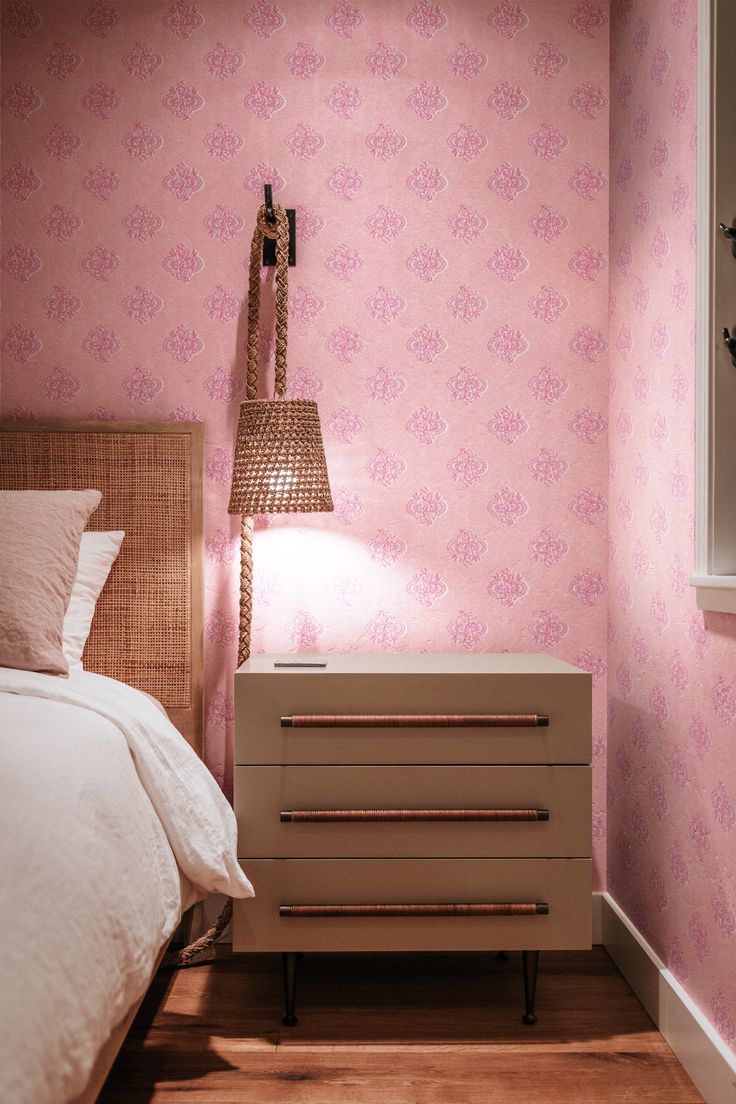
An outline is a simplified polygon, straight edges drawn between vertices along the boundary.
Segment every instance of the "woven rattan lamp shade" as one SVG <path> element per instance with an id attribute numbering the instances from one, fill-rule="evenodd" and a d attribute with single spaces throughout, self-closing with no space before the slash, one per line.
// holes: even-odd
<path id="1" fill-rule="evenodd" d="M 251 515 L 265 513 L 329 512 L 334 509 L 329 483 L 317 405 L 313 400 L 247 400 L 241 403 L 235 449 L 229 513 Z"/>

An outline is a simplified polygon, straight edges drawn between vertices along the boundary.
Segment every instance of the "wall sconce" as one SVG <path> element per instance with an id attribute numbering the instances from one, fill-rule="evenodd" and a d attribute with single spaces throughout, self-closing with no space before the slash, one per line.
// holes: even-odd
<path id="1" fill-rule="evenodd" d="M 252 559 L 253 515 L 261 513 L 330 512 L 334 509 L 330 488 L 317 404 L 311 400 L 289 400 L 285 399 L 288 308 L 288 272 L 289 226 L 286 213 L 282 206 L 264 204 L 259 211 L 251 245 L 248 305 L 247 378 L 246 399 L 241 403 L 235 445 L 233 475 L 228 513 L 242 515 L 241 532 L 240 616 L 238 667 L 249 657 L 252 613 Z M 276 240 L 276 363 L 274 399 L 257 400 L 258 379 L 260 273 L 264 237 Z"/>

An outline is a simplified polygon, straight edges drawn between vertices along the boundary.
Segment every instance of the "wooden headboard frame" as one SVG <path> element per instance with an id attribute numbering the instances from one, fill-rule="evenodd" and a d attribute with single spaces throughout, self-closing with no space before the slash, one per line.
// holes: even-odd
<path id="1" fill-rule="evenodd" d="M 200 423 L 97 423 L 93 422 L 39 423 L 0 422 L 0 489 L 100 489 L 103 497 L 87 528 L 97 530 L 125 530 L 126 536 L 99 601 L 83 660 L 85 668 L 124 681 L 156 697 L 191 745 L 201 755 L 203 718 L 203 607 L 202 502 L 203 435 Z"/>

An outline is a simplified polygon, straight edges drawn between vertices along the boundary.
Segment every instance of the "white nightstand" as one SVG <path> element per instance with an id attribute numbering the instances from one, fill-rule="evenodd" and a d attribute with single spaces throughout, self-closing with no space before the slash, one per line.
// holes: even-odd
<path id="1" fill-rule="evenodd" d="M 523 950 L 527 1023 L 533 1023 L 539 950 L 591 947 L 591 675 L 545 655 L 255 655 L 236 672 L 235 805 L 239 828 L 239 854 L 256 890 L 255 900 L 235 901 L 233 950 L 284 952 L 287 1025 L 293 1023 L 297 952 Z"/>

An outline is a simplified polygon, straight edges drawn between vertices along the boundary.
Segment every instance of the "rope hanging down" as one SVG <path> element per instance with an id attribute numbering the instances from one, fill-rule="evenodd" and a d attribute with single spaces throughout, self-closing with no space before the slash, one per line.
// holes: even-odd
<path id="1" fill-rule="evenodd" d="M 286 390 L 286 379 L 288 320 L 288 262 L 289 228 L 286 212 L 282 206 L 274 204 L 275 223 L 267 221 L 265 204 L 259 208 L 250 251 L 248 302 L 246 399 L 256 399 L 258 390 L 260 334 L 259 330 L 261 263 L 264 236 L 276 240 L 276 262 L 275 321 L 276 337 L 274 398 L 283 398 Z M 238 666 L 249 657 L 252 610 L 252 552 L 253 518 L 242 516 L 241 523 L 240 633 L 238 656 Z M 220 937 L 231 920 L 233 907 L 229 897 L 214 925 L 200 939 L 177 951 L 168 952 L 164 957 L 161 966 L 167 968 L 182 968 L 194 965 L 209 957 L 207 953 Z"/>
<path id="2" fill-rule="evenodd" d="M 246 399 L 257 399 L 259 364 L 259 327 L 261 263 L 264 236 L 276 240 L 275 309 L 275 327 L 276 333 L 274 397 L 284 397 L 286 389 L 286 378 L 288 327 L 288 261 L 289 227 L 285 209 L 279 205 L 274 205 L 275 223 L 268 222 L 265 205 L 259 209 L 251 243 L 249 273 L 247 345 L 247 366 Z"/>
<path id="3" fill-rule="evenodd" d="M 214 925 L 200 938 L 180 950 L 167 952 L 164 956 L 161 963 L 161 968 L 181 968 L 197 964 L 205 958 L 213 956 L 205 954 L 220 937 L 231 920 L 232 914 L 232 899 L 228 898 Z"/>
<path id="4" fill-rule="evenodd" d="M 261 262 L 264 236 L 276 240 L 275 307 L 275 325 L 276 333 L 274 398 L 285 396 L 288 331 L 288 265 L 289 225 L 284 207 L 274 204 L 275 222 L 268 222 L 265 204 L 259 209 L 251 243 L 249 270 L 246 399 L 256 400 L 258 390 L 260 333 L 259 329 Z M 252 562 L 253 518 L 243 515 L 241 519 L 240 626 L 239 634 L 238 667 L 249 658 L 252 616 Z"/>

